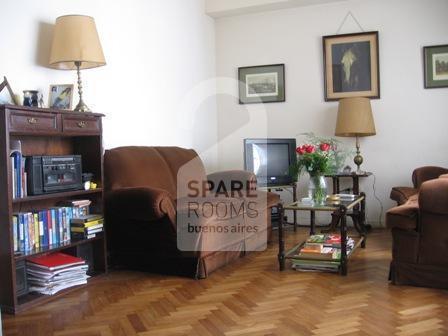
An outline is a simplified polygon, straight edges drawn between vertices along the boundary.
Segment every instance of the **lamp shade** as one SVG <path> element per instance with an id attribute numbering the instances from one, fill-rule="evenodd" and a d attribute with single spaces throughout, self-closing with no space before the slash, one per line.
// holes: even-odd
<path id="1" fill-rule="evenodd" d="M 81 62 L 80 69 L 92 68 L 105 65 L 106 63 L 94 20 L 93 17 L 81 15 L 65 15 L 57 18 L 55 26 L 49 64 L 53 68 L 64 70 L 71 70 L 76 69 L 75 62 Z"/>
<path id="2" fill-rule="evenodd" d="M 335 135 L 344 137 L 367 136 L 375 135 L 376 133 L 375 126 L 370 103 L 370 99 L 362 97 L 357 97 L 353 98 L 344 98 L 339 100 L 339 106 L 336 125 Z"/>

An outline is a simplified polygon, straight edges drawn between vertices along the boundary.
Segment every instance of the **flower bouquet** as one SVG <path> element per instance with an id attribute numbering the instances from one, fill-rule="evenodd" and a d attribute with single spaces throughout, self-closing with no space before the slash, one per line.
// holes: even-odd
<path id="1" fill-rule="evenodd" d="M 298 176 L 306 172 L 310 175 L 309 196 L 315 204 L 322 204 L 326 202 L 327 190 L 324 175 L 336 173 L 340 170 L 344 163 L 346 156 L 345 152 L 337 149 L 338 142 L 333 139 L 315 137 L 311 132 L 307 136 L 308 143 L 302 145 L 296 148 L 296 151 L 298 155 L 297 163 L 290 168 L 290 173 L 294 176 Z"/>

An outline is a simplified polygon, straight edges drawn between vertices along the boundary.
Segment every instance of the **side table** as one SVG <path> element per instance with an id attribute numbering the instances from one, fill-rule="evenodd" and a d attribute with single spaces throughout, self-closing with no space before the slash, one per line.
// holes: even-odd
<path id="1" fill-rule="evenodd" d="M 347 275 L 347 265 L 348 259 L 358 246 L 362 248 L 366 248 L 366 234 L 364 230 L 362 230 L 362 225 L 365 218 L 364 214 L 365 206 L 365 194 L 362 193 L 353 200 L 347 201 L 341 201 L 340 204 L 334 205 L 330 203 L 327 203 L 323 205 L 314 205 L 304 204 L 300 202 L 295 202 L 291 204 L 284 206 L 280 202 L 279 206 L 282 215 L 285 210 L 302 211 L 309 211 L 313 213 L 317 211 L 326 212 L 332 212 L 337 214 L 341 222 L 340 228 L 341 242 L 341 255 L 339 269 L 340 275 Z M 294 257 L 294 251 L 300 250 L 306 242 L 306 240 L 299 243 L 287 251 L 285 251 L 285 243 L 283 233 L 283 216 L 281 216 L 279 226 L 279 240 L 278 238 L 279 246 L 278 258 L 280 271 L 285 270 L 285 263 L 286 259 L 302 259 L 299 257 Z M 358 206 L 360 210 L 356 212 L 356 223 L 355 228 L 359 235 L 359 236 L 352 251 L 347 251 L 347 229 L 346 220 L 347 212 L 353 209 Z M 313 216 L 312 218 L 310 230 L 310 235 L 314 234 L 315 223 Z"/>
<path id="2" fill-rule="evenodd" d="M 340 193 L 340 178 L 351 178 L 352 182 L 353 194 L 359 195 L 360 194 L 359 185 L 359 179 L 362 178 L 370 176 L 374 174 L 370 172 L 363 172 L 362 174 L 350 173 L 346 173 L 328 174 L 324 176 L 332 178 L 333 188 L 333 193 L 336 194 Z"/>
<path id="3" fill-rule="evenodd" d="M 360 195 L 359 180 L 361 178 L 365 178 L 374 174 L 371 172 L 365 172 L 357 174 L 355 172 L 351 173 L 346 173 L 328 174 L 324 176 L 332 179 L 333 194 L 338 194 L 341 192 L 340 187 L 340 178 L 352 178 L 352 184 L 353 194 Z M 328 229 L 322 230 L 322 232 L 329 232 L 335 229 L 338 224 L 340 220 L 340 216 L 336 213 L 332 213 L 332 220 Z M 351 217 L 356 226 L 359 213 L 359 206 L 355 206 L 351 213 L 347 213 L 347 216 Z M 365 219 L 363 219 L 360 224 L 362 231 L 368 232 L 372 229 L 371 225 L 365 224 Z"/>

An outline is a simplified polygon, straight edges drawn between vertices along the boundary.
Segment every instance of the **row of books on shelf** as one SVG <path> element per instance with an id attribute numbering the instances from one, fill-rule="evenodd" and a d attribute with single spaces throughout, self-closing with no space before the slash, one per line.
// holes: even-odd
<path id="1" fill-rule="evenodd" d="M 297 270 L 306 271 L 337 271 L 340 265 L 341 253 L 341 236 L 338 234 L 320 234 L 316 235 L 311 235 L 303 245 L 296 252 L 293 256 L 293 260 L 292 267 Z M 353 250 L 355 243 L 354 238 L 347 237 L 346 241 L 347 253 L 348 255 Z"/>
<path id="2" fill-rule="evenodd" d="M 89 229 L 94 226 L 98 233 L 103 230 L 103 217 L 100 215 L 89 215 L 88 211 L 91 200 L 77 200 L 75 201 L 67 201 L 74 206 L 63 206 L 34 211 L 15 213 L 12 219 L 13 232 L 14 252 L 26 252 L 41 248 L 63 243 L 68 242 L 72 239 L 85 239 L 88 233 L 92 233 L 91 230 L 87 230 L 85 225 L 89 225 Z"/>
<path id="3" fill-rule="evenodd" d="M 86 284 L 89 277 L 87 274 L 88 266 L 85 261 L 81 258 L 69 255 L 64 253 L 58 252 L 46 255 L 27 258 L 26 264 L 26 268 L 28 288 L 30 292 L 36 292 L 47 295 L 53 295 L 62 290 L 71 287 L 79 285 Z"/>

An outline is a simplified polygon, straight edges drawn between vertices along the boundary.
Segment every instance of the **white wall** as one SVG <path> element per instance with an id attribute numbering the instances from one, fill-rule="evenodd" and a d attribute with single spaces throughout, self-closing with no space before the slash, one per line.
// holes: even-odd
<path id="1" fill-rule="evenodd" d="M 371 101 L 378 135 L 361 139 L 361 150 L 365 159 L 363 169 L 375 172 L 377 194 L 386 210 L 394 204 L 388 199 L 391 186 L 410 185 L 412 169 L 424 165 L 438 165 L 448 167 L 448 157 L 446 147 L 448 136 L 446 129 L 448 122 L 448 89 L 423 89 L 422 46 L 448 43 L 448 1 L 444 0 L 355 0 L 345 2 L 282 10 L 217 19 L 216 24 L 217 76 L 236 78 L 238 66 L 285 63 L 286 75 L 286 102 L 252 106 L 238 104 L 236 99 L 230 95 L 220 96 L 218 100 L 219 164 L 222 169 L 243 167 L 242 140 L 248 137 L 294 137 L 300 133 L 311 131 L 321 135 L 333 136 L 337 109 L 337 102 L 323 102 L 322 36 L 335 34 L 347 12 L 351 10 L 365 31 L 379 30 L 381 99 Z M 379 203 L 374 199 L 372 190 L 373 178 L 362 181 L 362 189 L 368 193 L 368 221 L 377 225 L 380 212 Z M 359 32 L 357 25 L 350 18 L 339 33 Z M 350 146 L 354 146 L 354 139 L 340 138 Z M 237 88 L 235 84 L 233 95 L 237 95 Z M 282 195 L 287 201 L 289 195 Z M 266 118 L 267 128 L 263 125 Z"/>
<path id="2" fill-rule="evenodd" d="M 213 82 L 201 83 L 215 76 L 214 21 L 205 15 L 204 0 L 131 0 L 127 1 L 83 0 L 78 1 L 60 0 L 23 1 L 1 0 L 0 38 L 2 51 L 0 55 L 0 75 L 6 75 L 13 89 L 17 92 L 27 89 L 38 89 L 44 92 L 46 102 L 49 84 L 76 83 L 76 73 L 60 71 L 46 68 L 51 44 L 52 27 L 57 16 L 68 14 L 87 14 L 95 18 L 107 63 L 104 67 L 83 71 L 84 99 L 93 111 L 104 113 L 104 142 L 106 148 L 127 145 L 176 145 L 195 148 L 201 153 L 216 142 L 216 102 L 214 98 L 206 99 L 209 90 L 214 88 Z M 214 167 L 216 159 L 213 154 L 206 156 L 207 165 Z M 77 95 L 73 101 L 77 104 Z M 197 104 L 187 103 L 193 101 Z"/>

